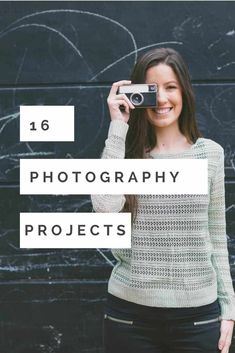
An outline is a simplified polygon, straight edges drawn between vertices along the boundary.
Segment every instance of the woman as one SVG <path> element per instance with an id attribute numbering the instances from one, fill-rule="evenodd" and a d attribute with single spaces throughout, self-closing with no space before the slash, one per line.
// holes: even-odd
<path id="1" fill-rule="evenodd" d="M 224 184 L 224 152 L 222 147 L 212 139 L 203 138 L 198 130 L 195 117 L 195 103 L 188 70 L 180 54 L 173 49 L 162 48 L 149 51 L 142 56 L 135 65 L 130 81 L 125 80 L 114 83 L 107 99 L 111 120 L 108 136 L 102 158 L 208 158 L 208 195 L 92 195 L 92 201 L 95 212 L 132 212 L 132 249 L 116 249 L 112 251 L 117 261 L 110 278 L 108 286 L 108 295 L 104 318 L 104 344 L 106 353 L 126 352 L 131 353 L 168 353 L 217 352 L 228 353 L 231 342 L 235 315 L 235 301 L 229 266 L 226 238 Z M 117 94 L 119 86 L 131 83 L 156 83 L 158 88 L 156 108 L 136 109 L 125 94 Z"/>

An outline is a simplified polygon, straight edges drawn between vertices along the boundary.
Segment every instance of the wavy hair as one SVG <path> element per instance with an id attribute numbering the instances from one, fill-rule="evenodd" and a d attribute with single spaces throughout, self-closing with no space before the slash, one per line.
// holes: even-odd
<path id="1" fill-rule="evenodd" d="M 181 113 L 178 120 L 180 132 L 186 137 L 188 141 L 195 143 L 198 137 L 202 137 L 202 135 L 198 129 L 196 120 L 195 105 L 195 100 L 188 68 L 181 55 L 175 50 L 171 48 L 157 48 L 147 52 L 138 59 L 134 67 L 130 78 L 133 84 L 138 83 L 145 83 L 146 71 L 150 68 L 159 64 L 165 64 L 171 67 L 177 77 L 179 83 L 181 88 L 183 104 Z M 155 131 L 146 116 L 146 109 L 136 109 L 130 112 L 130 117 L 128 122 L 129 126 L 126 141 L 126 149 L 125 158 L 133 159 L 146 158 L 146 153 L 152 150 L 156 146 L 157 142 Z M 132 213 L 132 219 L 135 219 L 138 205 L 136 195 L 125 195 L 126 201 L 123 211 Z"/>

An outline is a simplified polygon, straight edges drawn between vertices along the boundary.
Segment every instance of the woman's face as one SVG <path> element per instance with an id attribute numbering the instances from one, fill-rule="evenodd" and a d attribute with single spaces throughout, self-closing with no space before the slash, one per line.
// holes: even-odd
<path id="1" fill-rule="evenodd" d="M 178 119 L 181 113 L 183 105 L 182 92 L 178 79 L 172 68 L 168 65 L 161 63 L 157 65 L 150 68 L 146 71 L 146 83 L 156 83 L 158 88 L 157 99 L 158 103 L 157 108 L 146 108 L 148 121 L 155 127 L 161 128 L 169 126 L 173 124 L 178 124 Z"/>

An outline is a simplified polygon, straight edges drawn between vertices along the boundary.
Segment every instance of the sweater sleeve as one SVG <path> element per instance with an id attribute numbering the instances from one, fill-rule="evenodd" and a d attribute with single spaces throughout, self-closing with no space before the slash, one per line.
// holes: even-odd
<path id="1" fill-rule="evenodd" d="M 125 155 L 125 142 L 126 136 L 129 126 L 128 124 L 120 120 L 114 120 L 110 122 L 110 124 L 108 133 L 108 137 L 105 142 L 105 147 L 102 154 L 101 158 L 110 159 L 124 159 Z M 91 199 L 94 211 L 99 212 L 120 212 L 124 205 L 126 200 L 124 195 L 104 195 L 99 194 L 95 195 L 91 195 Z"/>
<path id="2" fill-rule="evenodd" d="M 219 157 L 212 183 L 210 193 L 209 214 L 208 212 L 209 220 L 209 230 L 212 247 L 212 263 L 217 275 L 217 287 L 218 299 L 221 309 L 221 319 L 235 320 L 235 298 L 230 271 L 227 243 L 226 230 L 225 205 L 225 196 L 224 173 L 224 151 L 222 147 L 218 150 Z"/>

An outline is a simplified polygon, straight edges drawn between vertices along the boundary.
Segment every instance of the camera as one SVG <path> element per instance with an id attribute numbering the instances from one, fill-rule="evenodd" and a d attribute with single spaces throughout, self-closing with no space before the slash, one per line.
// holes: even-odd
<path id="1" fill-rule="evenodd" d="M 131 85 L 126 85 L 120 86 L 117 93 L 120 94 L 126 94 L 126 95 L 132 104 L 137 108 L 147 108 L 156 107 L 157 105 L 157 85 L 155 84 L 129 84 Z"/>

